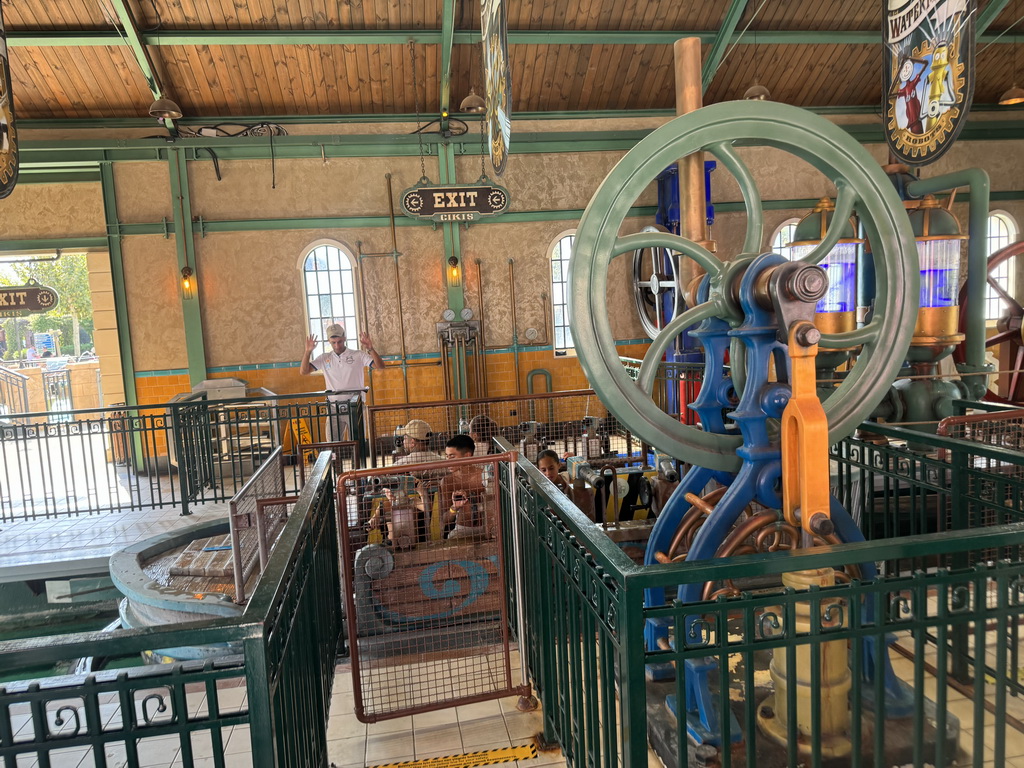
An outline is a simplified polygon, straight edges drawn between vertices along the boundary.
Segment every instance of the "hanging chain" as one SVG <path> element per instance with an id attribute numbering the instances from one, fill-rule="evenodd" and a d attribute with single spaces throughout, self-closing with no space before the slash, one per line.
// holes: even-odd
<path id="1" fill-rule="evenodd" d="M 420 119 L 419 95 L 416 64 L 416 55 L 413 40 L 410 39 L 409 46 L 411 61 L 412 74 L 417 127 L 416 132 L 418 140 L 420 167 L 421 165 L 421 181 L 427 180 L 425 168 L 424 151 Z"/>

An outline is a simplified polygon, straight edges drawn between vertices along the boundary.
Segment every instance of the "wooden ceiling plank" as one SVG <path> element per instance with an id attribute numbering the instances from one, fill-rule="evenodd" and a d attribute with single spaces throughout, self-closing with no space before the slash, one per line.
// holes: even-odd
<path id="1" fill-rule="evenodd" d="M 564 95 L 571 85 L 568 81 L 569 77 L 569 63 L 572 52 L 569 46 L 558 46 L 550 67 L 546 69 L 545 83 L 544 87 L 548 94 L 548 103 L 557 104 L 559 110 L 563 109 L 567 100 Z"/>
<path id="2" fill-rule="evenodd" d="M 98 117 L 105 114 L 123 115 L 124 94 L 112 81 L 110 70 L 112 70 L 107 47 L 81 56 L 75 56 L 71 50 L 64 51 L 56 59 L 71 89 L 70 99 L 83 117 Z"/>
<path id="3" fill-rule="evenodd" d="M 639 91 L 646 74 L 650 71 L 653 46 L 637 46 L 625 67 L 625 74 L 621 87 L 614 94 L 614 109 L 626 109 L 630 104 L 637 103 L 640 95 Z"/>
<path id="4" fill-rule="evenodd" d="M 623 59 L 624 50 L 633 46 L 605 46 L 605 55 L 601 57 L 603 64 L 603 73 L 596 92 L 597 97 L 593 103 L 593 109 L 607 109 L 613 85 L 620 74 L 620 66 Z"/>
<path id="5" fill-rule="evenodd" d="M 31 94 L 36 94 L 41 97 L 46 106 L 46 116 L 55 118 L 70 117 L 69 110 L 55 88 L 56 82 L 48 73 L 43 71 L 45 62 L 42 58 L 44 49 L 36 48 L 26 48 L 19 56 L 18 60 L 21 66 L 21 70 L 32 87 L 24 92 Z M 32 111 L 26 110 L 22 96 L 16 92 L 15 96 L 19 106 L 15 109 L 22 109 L 21 115 Z M 33 105 L 39 102 L 34 100 Z"/>
<path id="6" fill-rule="evenodd" d="M 228 51 L 229 46 L 220 46 L 224 52 L 224 60 L 231 67 L 232 60 L 246 86 L 245 91 L 250 107 L 249 115 L 261 115 L 268 114 L 264 109 L 263 83 L 256 75 L 257 70 L 262 68 L 262 63 L 253 46 L 244 46 L 239 50 Z M 238 17 L 239 23 L 246 28 L 253 28 L 255 21 L 247 3 L 244 11 L 239 8 Z"/>
<path id="7" fill-rule="evenodd" d="M 587 70 L 579 90 L 579 95 L 576 102 L 572 105 L 572 109 L 586 109 L 590 103 L 593 91 L 600 74 L 600 68 L 599 57 L 596 51 L 597 46 L 585 45 L 581 49 L 581 56 L 585 58 Z"/>
<path id="8" fill-rule="evenodd" d="M 371 70 L 370 57 L 370 46 L 355 46 L 356 67 L 353 72 L 357 86 L 356 90 L 359 100 L 360 106 L 358 114 L 370 114 L 373 110 L 373 101 L 369 79 L 369 74 Z M 424 76 L 423 68 L 419 68 L 419 75 L 422 89 L 422 80 Z"/>
<path id="9" fill-rule="evenodd" d="M 613 67 L 609 71 L 610 77 L 608 81 L 611 85 L 603 90 L 602 109 L 613 109 L 617 102 L 618 96 L 624 86 L 629 64 L 635 53 L 637 46 L 620 46 Z"/>
<path id="10" fill-rule="evenodd" d="M 523 78 L 518 87 L 513 80 L 513 93 L 515 97 L 513 104 L 513 111 L 527 111 L 527 105 L 530 94 L 538 93 L 542 76 L 542 68 L 538 59 L 539 46 L 531 44 L 529 45 L 509 46 L 510 58 L 514 61 L 522 55 L 523 71 Z M 485 66 L 483 60 L 480 66 Z M 486 78 L 485 72 L 482 76 Z M 489 98 L 485 94 L 485 99 Z"/>
<path id="11" fill-rule="evenodd" d="M 422 90 L 421 100 L 425 105 L 424 113 L 429 119 L 438 113 L 439 103 L 437 96 L 439 92 L 440 64 L 440 46 L 436 44 L 425 45 L 425 68 L 426 76 L 421 86 Z"/>
<path id="12" fill-rule="evenodd" d="M 247 96 L 237 68 L 229 66 L 221 54 L 224 46 L 203 46 L 198 49 L 209 70 L 213 72 L 216 79 L 210 85 L 215 99 L 214 104 L 224 104 L 227 108 L 220 114 L 242 115 L 246 114 Z"/>
<path id="13" fill-rule="evenodd" d="M 152 98 L 149 88 L 129 51 L 122 47 L 107 47 L 102 49 L 106 54 L 113 70 L 119 78 L 123 91 L 127 96 L 127 103 L 131 107 L 126 107 L 122 113 L 126 116 L 148 116 L 148 106 Z M 116 90 L 116 81 L 111 77 L 111 86 Z"/>
<path id="14" fill-rule="evenodd" d="M 63 71 L 59 58 L 48 51 L 36 58 L 37 67 L 40 74 L 47 82 L 49 88 L 59 103 L 66 116 L 72 118 L 82 117 L 86 116 L 80 108 L 80 104 L 75 104 L 70 96 L 74 91 L 73 87 Z"/>
<path id="15" fill-rule="evenodd" d="M 338 68 L 338 60 L 336 60 L 336 69 L 338 76 L 338 96 L 342 112 L 348 114 L 358 114 L 362 112 L 362 106 L 360 92 L 358 85 L 358 66 L 357 47 L 352 45 L 341 45 L 340 68 Z"/>
<path id="16" fill-rule="evenodd" d="M 319 46 L 318 51 L 325 82 L 326 114 L 343 114 L 342 96 L 343 90 L 347 91 L 347 86 L 344 81 L 343 53 L 340 46 Z"/>

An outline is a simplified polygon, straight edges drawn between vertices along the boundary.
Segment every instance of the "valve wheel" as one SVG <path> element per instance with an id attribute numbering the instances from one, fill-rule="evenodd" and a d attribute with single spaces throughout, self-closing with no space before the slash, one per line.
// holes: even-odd
<path id="1" fill-rule="evenodd" d="M 683 307 L 682 297 L 677 270 L 677 256 L 664 248 L 640 248 L 633 253 L 634 295 L 638 314 L 643 328 L 649 336 L 654 337 L 663 329 L 667 321 L 666 316 L 675 317 Z M 667 314 L 663 305 L 663 296 L 664 292 L 670 292 L 670 308 Z M 645 227 L 642 232 L 656 232 L 663 231 L 655 227 Z M 667 263 L 669 274 L 663 271 Z"/>
<path id="2" fill-rule="evenodd" d="M 986 349 L 1001 348 L 1004 344 L 1009 346 L 1004 355 L 996 354 L 999 369 L 1007 368 L 1008 373 L 999 375 L 996 389 L 987 391 L 985 399 L 1008 404 L 1024 404 L 1024 324 L 1024 307 L 1003 288 L 992 275 L 1005 262 L 1011 261 L 1010 270 L 1014 269 L 1013 260 L 1024 253 L 1024 240 L 1008 245 L 992 254 L 988 260 L 988 274 L 987 283 L 1004 303 L 1003 312 L 997 323 L 997 332 L 985 340 Z M 969 309 L 966 282 L 959 293 L 959 331 L 965 332 Z M 961 363 L 965 361 L 965 347 L 963 341 L 954 352 L 954 359 Z"/>
<path id="3" fill-rule="evenodd" d="M 915 244 L 907 215 L 892 185 L 875 160 L 841 128 L 809 112 L 783 103 L 734 101 L 712 105 L 669 122 L 643 139 L 615 166 L 588 205 L 578 227 L 570 269 L 569 311 L 577 354 L 591 385 L 611 413 L 639 438 L 678 459 L 715 470 L 738 471 L 740 436 L 705 432 L 681 423 L 658 407 L 651 395 L 661 355 L 684 328 L 716 316 L 736 327 L 744 320 L 732 288 L 748 262 L 763 251 L 763 214 L 759 189 L 736 147 L 762 146 L 780 149 L 808 163 L 827 177 L 838 189 L 836 212 L 824 241 L 803 259 L 809 263 L 819 264 L 841 236 L 841 227 L 855 211 L 874 245 L 876 279 L 875 311 L 870 322 L 854 331 L 821 335 L 820 349 L 862 348 L 855 366 L 824 403 L 832 444 L 852 433 L 887 392 L 903 362 L 916 319 L 919 282 Z M 723 262 L 699 243 L 665 232 L 644 232 L 622 236 L 618 234 L 631 205 L 666 166 L 698 150 L 712 154 L 733 175 L 743 194 L 747 223 L 743 246 L 732 262 Z M 615 256 L 645 248 L 665 248 L 692 259 L 707 272 L 710 282 L 709 299 L 675 317 L 655 336 L 634 383 L 618 359 L 607 308 L 606 289 L 610 262 Z"/>

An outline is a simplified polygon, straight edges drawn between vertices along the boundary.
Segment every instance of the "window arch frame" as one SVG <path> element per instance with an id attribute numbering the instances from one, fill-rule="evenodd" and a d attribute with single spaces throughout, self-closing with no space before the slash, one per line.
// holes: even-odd
<path id="1" fill-rule="evenodd" d="M 362 330 L 360 309 L 362 305 L 357 259 L 352 249 L 344 243 L 330 239 L 320 239 L 305 246 L 297 261 L 302 286 L 304 323 L 307 333 L 315 335 L 320 341 L 310 357 L 314 358 L 329 349 L 325 333 L 327 325 L 337 322 L 345 326 L 348 339 L 355 341 Z M 328 288 L 332 288 L 330 272 L 338 271 L 338 292 L 323 293 L 319 291 L 311 296 L 306 264 L 320 248 L 335 249 L 339 255 L 339 266 L 336 270 L 330 266 L 330 254 L 326 253 L 328 268 L 324 270 L 310 270 L 315 273 L 327 273 Z M 319 297 L 321 311 L 324 296 L 331 296 L 331 314 L 312 316 L 310 302 L 313 295 Z M 334 298 L 340 296 L 342 310 L 349 310 L 346 297 L 351 297 L 351 312 L 334 313 Z M 346 281 L 343 274 L 348 271 L 352 290 L 345 290 Z"/>
<path id="2" fill-rule="evenodd" d="M 988 212 L 986 232 L 986 258 L 990 258 L 995 252 L 1018 240 L 1020 236 L 1020 229 L 1018 223 L 1013 215 L 1003 209 L 995 209 Z M 986 324 L 991 326 L 996 324 L 1003 312 L 1003 301 L 990 285 L 986 284 L 985 309 Z M 1008 260 L 997 266 L 994 273 L 989 274 L 989 278 L 995 280 L 1010 295 L 1014 295 L 1015 275 L 1009 270 L 1014 260 Z M 1000 233 L 994 237 L 992 233 L 992 222 L 998 222 L 1005 229 L 1005 235 Z"/>
<path id="3" fill-rule="evenodd" d="M 797 226 L 802 219 L 799 217 L 790 217 L 783 221 L 776 227 L 768 241 L 768 249 L 783 256 L 788 261 L 792 259 L 791 245 L 793 236 Z M 776 245 L 776 241 L 784 231 L 791 226 L 789 243 L 785 245 Z"/>
<path id="4" fill-rule="evenodd" d="M 552 324 L 550 341 L 554 355 L 558 357 L 572 357 L 576 355 L 575 347 L 571 335 L 571 326 L 568 315 L 568 266 L 577 231 L 573 228 L 562 231 L 550 240 L 547 249 L 548 275 L 551 292 L 550 320 Z M 559 274 L 561 279 L 556 285 L 556 275 L 555 268 L 556 262 L 559 266 Z M 562 310 L 563 323 L 558 323 L 559 309 Z M 566 239 L 570 240 L 567 250 L 561 247 Z M 562 345 L 558 344 L 560 329 L 562 333 Z"/>

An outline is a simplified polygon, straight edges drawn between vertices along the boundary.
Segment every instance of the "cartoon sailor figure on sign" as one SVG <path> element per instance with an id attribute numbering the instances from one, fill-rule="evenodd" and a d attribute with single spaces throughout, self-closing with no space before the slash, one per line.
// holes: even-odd
<path id="1" fill-rule="evenodd" d="M 950 147 L 962 128 L 970 109 L 974 85 L 974 24 L 976 0 L 882 0 L 885 49 L 883 60 L 886 138 L 891 152 L 898 161 L 912 165 L 922 165 L 934 161 Z"/>

